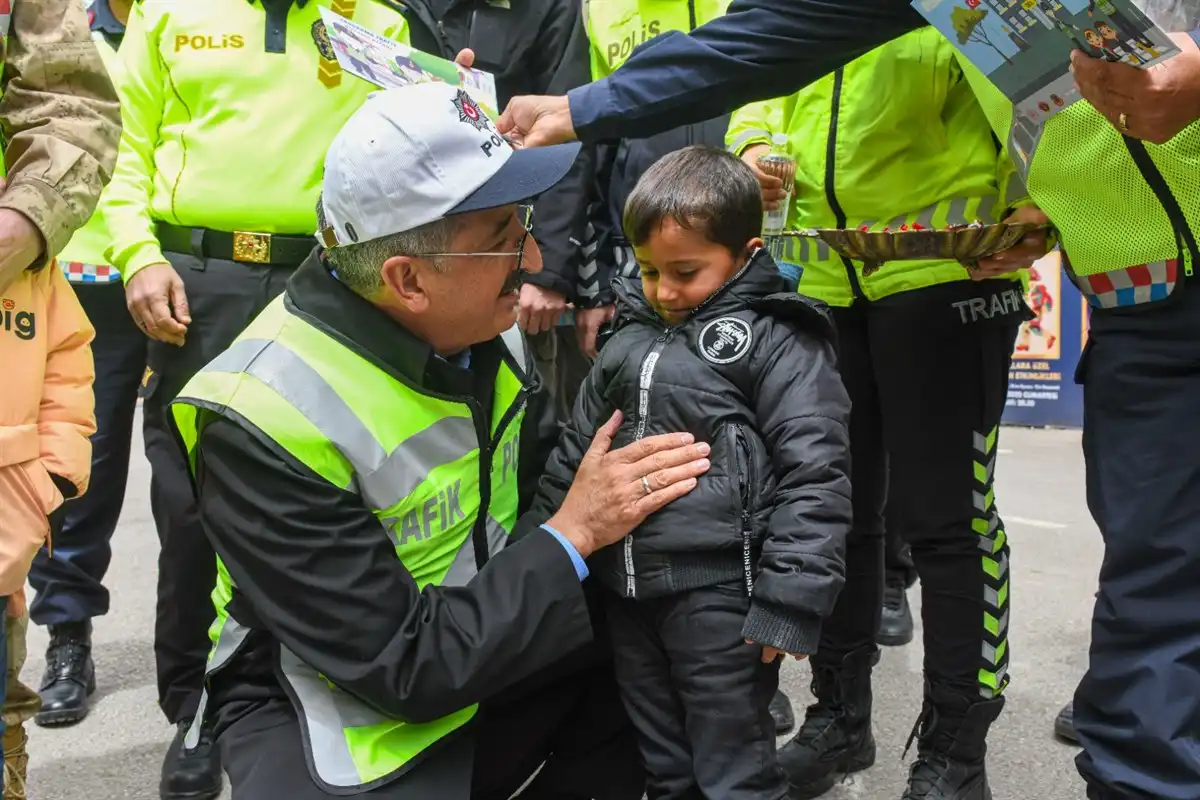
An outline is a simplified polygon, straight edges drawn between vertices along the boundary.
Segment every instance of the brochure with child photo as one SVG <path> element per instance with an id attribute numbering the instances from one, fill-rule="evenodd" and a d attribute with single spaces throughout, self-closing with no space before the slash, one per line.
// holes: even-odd
<path id="1" fill-rule="evenodd" d="M 382 36 L 322 6 L 320 10 L 329 43 L 341 67 L 350 73 L 384 89 L 434 81 L 439 81 L 462 87 L 490 118 L 497 119 L 498 111 L 494 76 L 484 71 L 461 67 L 453 62 L 415 49 Z"/>
<path id="2" fill-rule="evenodd" d="M 1143 68 L 1158 64 L 1180 52 L 1167 35 L 1131 0 L 916 0 L 911 4 L 1005 94 L 1014 104 L 1014 120 L 1029 136 L 1037 137 L 1048 118 L 1081 99 L 1069 70 L 1071 51 L 1078 49 L 1091 56 Z"/>

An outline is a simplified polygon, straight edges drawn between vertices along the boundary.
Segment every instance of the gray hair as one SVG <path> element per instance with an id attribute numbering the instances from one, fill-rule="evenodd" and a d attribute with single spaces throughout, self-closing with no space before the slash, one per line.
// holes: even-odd
<path id="1" fill-rule="evenodd" d="M 407 231 L 359 243 L 337 246 L 326 251 L 326 259 L 336 272 L 339 280 L 360 296 L 369 298 L 375 295 L 382 286 L 381 268 L 384 262 L 397 255 L 418 255 L 428 253 L 443 253 L 448 251 L 458 227 L 454 217 L 445 217 Z M 327 225 L 320 198 L 317 204 L 318 230 L 323 230 Z M 441 259 L 431 259 L 434 268 L 440 271 L 444 268 Z"/>

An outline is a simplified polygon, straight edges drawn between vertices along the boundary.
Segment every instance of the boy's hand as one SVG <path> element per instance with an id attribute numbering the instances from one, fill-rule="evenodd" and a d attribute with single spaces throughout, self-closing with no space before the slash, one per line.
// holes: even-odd
<path id="1" fill-rule="evenodd" d="M 764 210 L 768 211 L 777 209 L 785 194 L 782 188 L 783 184 L 782 179 L 768 174 L 762 171 L 758 164 L 758 159 L 770 152 L 770 146 L 766 144 L 757 144 L 749 147 L 743 151 L 741 158 L 753 171 L 761 186 Z"/>
<path id="2" fill-rule="evenodd" d="M 782 657 L 790 656 L 798 660 L 803 660 L 808 656 L 805 654 L 790 654 L 767 645 L 762 645 L 761 663 L 768 664 L 772 663 Z M 754 642 L 747 640 L 747 644 L 754 644 Z"/>

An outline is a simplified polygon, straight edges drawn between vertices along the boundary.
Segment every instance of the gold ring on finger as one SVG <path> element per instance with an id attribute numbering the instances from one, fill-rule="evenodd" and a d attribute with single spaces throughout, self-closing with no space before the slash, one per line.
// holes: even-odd
<path id="1" fill-rule="evenodd" d="M 652 489 L 648 480 L 647 476 L 642 476 L 640 480 L 643 489 L 645 494 L 648 495 L 652 493 Z"/>

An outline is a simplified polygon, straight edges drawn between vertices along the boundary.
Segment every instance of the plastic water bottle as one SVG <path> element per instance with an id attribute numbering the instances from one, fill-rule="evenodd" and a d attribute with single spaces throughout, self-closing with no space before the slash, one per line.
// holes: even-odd
<path id="1" fill-rule="evenodd" d="M 776 261 L 781 261 L 784 256 L 784 240 L 781 235 L 785 229 L 790 208 L 796 168 L 796 160 L 788 153 L 788 136 L 783 133 L 777 133 L 772 135 L 770 152 L 758 159 L 758 166 L 764 173 L 780 178 L 783 183 L 784 196 L 775 209 L 764 211 L 763 235 L 768 250 Z"/>
<path id="2" fill-rule="evenodd" d="M 777 236 L 785 230 L 789 210 L 796 168 L 796 161 L 788 152 L 788 138 L 786 134 L 777 133 L 772 136 L 770 152 L 758 159 L 759 168 L 765 173 L 782 179 L 785 196 L 774 210 L 769 210 L 764 213 L 763 236 Z"/>

